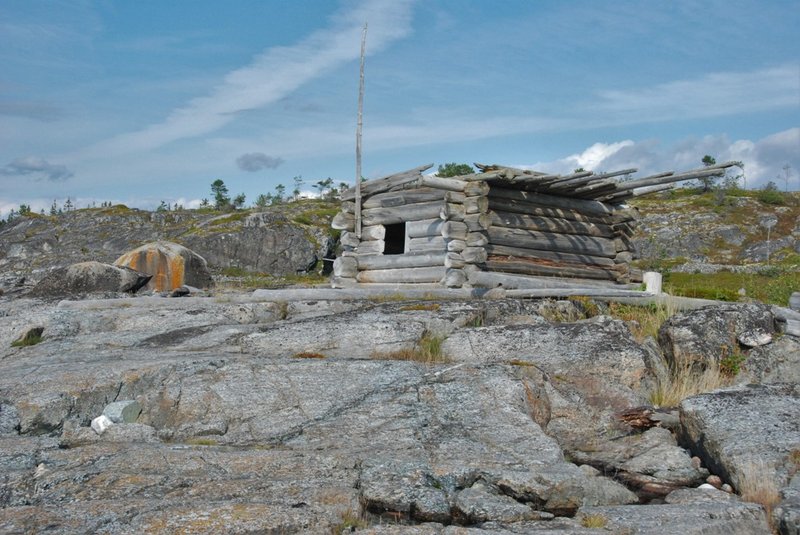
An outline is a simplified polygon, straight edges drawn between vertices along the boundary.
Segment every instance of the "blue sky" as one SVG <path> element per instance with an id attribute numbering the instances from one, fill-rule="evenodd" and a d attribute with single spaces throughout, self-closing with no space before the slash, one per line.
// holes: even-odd
<path id="1" fill-rule="evenodd" d="M 427 163 L 480 162 L 530 167 L 549 172 L 567 172 L 577 167 L 603 171 L 637 166 L 642 173 L 698 167 L 703 154 L 744 161 L 748 187 L 759 187 L 790 167 L 790 189 L 800 189 L 800 1 L 708 1 L 386 0 L 298 1 L 106 0 L 3 0 L 0 13 L 0 215 L 24 202 L 38 209 L 71 197 L 80 207 L 108 200 L 149 209 L 164 201 L 192 206 L 210 195 L 210 182 L 222 178 L 232 193 L 246 193 L 248 202 L 299 175 L 310 184 L 330 176 L 337 182 L 353 181 L 360 28 L 368 21 L 363 172 L 369 179 Z"/>

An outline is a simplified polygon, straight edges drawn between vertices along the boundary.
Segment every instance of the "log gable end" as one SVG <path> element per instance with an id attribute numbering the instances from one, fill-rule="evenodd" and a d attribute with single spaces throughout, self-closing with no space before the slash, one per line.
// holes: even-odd
<path id="1" fill-rule="evenodd" d="M 587 171 L 565 175 L 556 175 L 501 166 L 476 165 L 481 172 L 452 178 L 444 178 L 423 174 L 432 164 L 361 183 L 361 234 L 357 236 L 355 190 L 344 191 L 342 208 L 332 221 L 333 228 L 341 230 L 341 254 L 334 263 L 333 286 L 345 286 L 372 283 L 407 284 L 432 284 L 448 287 L 481 286 L 531 287 L 531 280 L 546 277 L 549 285 L 556 283 L 566 286 L 578 279 L 582 285 L 618 285 L 641 281 L 641 273 L 629 265 L 635 254 L 631 239 L 637 214 L 624 202 L 633 197 L 669 188 L 676 182 L 704 176 L 720 175 L 736 163 L 730 162 L 679 174 L 669 172 L 634 180 L 622 180 L 637 171 L 633 169 L 597 174 Z"/>

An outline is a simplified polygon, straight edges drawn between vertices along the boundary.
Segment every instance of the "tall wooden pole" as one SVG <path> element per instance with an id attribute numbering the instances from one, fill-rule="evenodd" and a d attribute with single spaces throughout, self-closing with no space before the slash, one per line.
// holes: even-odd
<path id="1" fill-rule="evenodd" d="M 356 235 L 360 240 L 362 231 L 361 204 L 361 162 L 362 140 L 362 118 L 363 114 L 364 80 L 365 50 L 367 30 L 367 23 L 365 23 L 362 33 L 360 61 L 360 74 L 358 106 L 356 142 L 356 166 L 355 189 L 355 227 Z"/>

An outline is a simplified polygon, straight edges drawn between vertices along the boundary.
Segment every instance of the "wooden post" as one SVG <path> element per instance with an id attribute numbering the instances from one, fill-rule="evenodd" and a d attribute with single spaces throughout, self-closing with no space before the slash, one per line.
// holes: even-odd
<path id="1" fill-rule="evenodd" d="M 367 23 L 365 23 L 362 34 L 360 61 L 360 75 L 358 105 L 356 145 L 356 157 L 355 198 L 355 231 L 356 235 L 360 240 L 362 227 L 361 214 L 361 163 L 362 141 L 362 119 L 363 113 L 364 79 L 365 49 L 367 30 Z"/>

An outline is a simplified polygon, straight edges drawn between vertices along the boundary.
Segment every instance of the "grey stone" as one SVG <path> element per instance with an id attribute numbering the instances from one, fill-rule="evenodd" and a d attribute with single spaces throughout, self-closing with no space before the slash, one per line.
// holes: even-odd
<path id="1" fill-rule="evenodd" d="M 548 519 L 554 518 L 552 514 L 535 511 L 531 506 L 523 504 L 508 496 L 503 495 L 480 482 L 476 482 L 472 487 L 460 491 L 455 495 L 454 506 L 456 510 L 455 516 L 457 520 L 464 524 L 474 524 L 488 521 L 509 522 L 517 522 L 525 520 Z"/>
<path id="2" fill-rule="evenodd" d="M 736 383 L 800 383 L 800 337 L 786 335 L 778 337 L 768 344 L 760 347 L 756 347 L 749 351 L 739 373 L 736 378 Z"/>
<path id="3" fill-rule="evenodd" d="M 739 346 L 737 338 L 744 333 L 756 331 L 770 335 L 775 332 L 775 319 L 768 305 L 752 304 L 724 304 L 717 306 L 710 306 L 676 314 L 667 320 L 659 329 L 659 342 L 664 351 L 665 356 L 670 363 L 697 363 L 701 365 L 718 362 L 726 356 L 738 351 Z"/>
<path id="4" fill-rule="evenodd" d="M 790 456 L 800 442 L 800 387 L 796 382 L 770 385 L 751 385 L 699 395 L 684 400 L 680 405 L 683 439 L 690 448 L 701 456 L 706 466 L 736 488 L 740 487 L 745 479 L 757 476 L 774 479 L 776 488 L 781 488 L 795 468 Z"/>
<path id="5" fill-rule="evenodd" d="M 55 269 L 38 283 L 31 291 L 31 295 L 46 298 L 55 298 L 101 292 L 125 292 L 134 293 L 144 286 L 150 280 L 151 276 L 126 267 L 114 266 L 93 261 L 74 264 L 63 268 Z"/>
<path id="6" fill-rule="evenodd" d="M 20 424 L 18 411 L 15 406 L 9 403 L 0 403 L 0 435 L 7 434 L 17 434 Z"/>
<path id="7" fill-rule="evenodd" d="M 796 311 L 800 311 L 800 292 L 793 292 L 789 299 L 789 308 Z"/>
<path id="8" fill-rule="evenodd" d="M 604 530 L 614 533 L 635 533 L 639 535 L 706 535 L 710 534 L 741 535 L 768 534 L 770 532 L 765 513 L 761 506 L 749 503 L 706 502 L 612 507 L 582 507 L 575 518 L 581 522 L 587 516 L 605 520 Z"/>
<path id="9" fill-rule="evenodd" d="M 102 415 L 92 420 L 91 425 L 92 430 L 97 434 L 101 435 L 109 428 L 114 424 L 106 415 Z"/>
<path id="10" fill-rule="evenodd" d="M 665 503 L 670 504 L 690 504 L 708 502 L 719 502 L 723 503 L 738 502 L 742 501 L 737 495 L 718 490 L 711 485 L 712 488 L 683 488 L 670 492 L 664 499 Z"/>
<path id="11" fill-rule="evenodd" d="M 136 400 L 120 400 L 108 404 L 103 411 L 103 415 L 107 417 L 114 423 L 134 423 L 141 412 L 141 406 Z"/>

